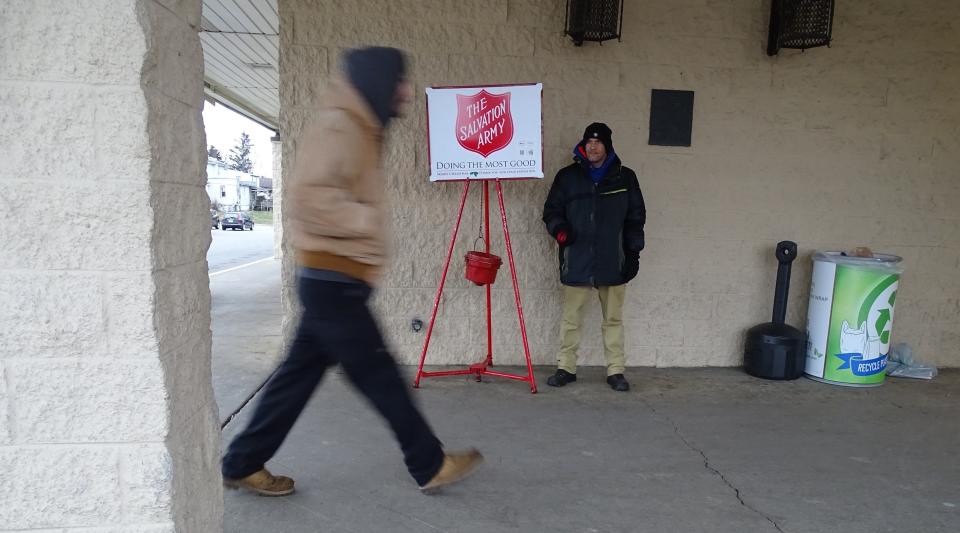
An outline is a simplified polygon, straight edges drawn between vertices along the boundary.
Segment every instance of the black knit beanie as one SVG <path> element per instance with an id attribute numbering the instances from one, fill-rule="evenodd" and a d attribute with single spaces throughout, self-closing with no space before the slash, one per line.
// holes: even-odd
<path id="1" fill-rule="evenodd" d="M 598 139 L 605 147 L 607 153 L 610 154 L 614 153 L 612 142 L 612 130 L 604 123 L 595 122 L 589 125 L 584 132 L 582 141 L 584 145 L 589 139 Z"/>
<path id="2" fill-rule="evenodd" d="M 405 73 L 405 61 L 403 52 L 395 48 L 381 47 L 369 47 L 358 49 L 350 49 L 343 54 L 343 67 L 348 80 L 360 92 L 371 107 L 383 126 L 386 127 L 390 119 L 395 116 L 394 103 L 397 88 Z"/>

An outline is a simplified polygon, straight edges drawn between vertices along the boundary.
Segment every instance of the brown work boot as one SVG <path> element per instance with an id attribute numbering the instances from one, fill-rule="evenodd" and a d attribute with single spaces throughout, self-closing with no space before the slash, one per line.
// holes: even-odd
<path id="1" fill-rule="evenodd" d="M 457 482 L 468 476 L 483 460 L 483 456 L 475 449 L 472 448 L 463 452 L 453 452 L 445 454 L 441 467 L 435 476 L 426 484 L 420 487 L 421 491 L 427 492 L 437 488 Z"/>
<path id="2" fill-rule="evenodd" d="M 236 479 L 224 478 L 223 481 L 225 487 L 233 489 L 245 489 L 263 496 L 285 496 L 294 493 L 294 480 L 285 476 L 274 476 L 269 471 L 264 468 L 248 476 L 241 479 Z"/>

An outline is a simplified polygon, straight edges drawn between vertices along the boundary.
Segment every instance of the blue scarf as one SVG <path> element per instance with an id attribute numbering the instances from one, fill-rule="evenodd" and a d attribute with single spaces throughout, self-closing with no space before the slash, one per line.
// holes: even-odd
<path id="1" fill-rule="evenodd" d="M 600 183 L 606 175 L 610 167 L 616 159 L 617 157 L 615 153 L 611 151 L 603 163 L 600 167 L 594 167 L 588 160 L 582 146 L 582 142 L 575 147 L 574 152 L 575 158 L 587 167 L 589 175 L 592 180 L 595 184 Z"/>

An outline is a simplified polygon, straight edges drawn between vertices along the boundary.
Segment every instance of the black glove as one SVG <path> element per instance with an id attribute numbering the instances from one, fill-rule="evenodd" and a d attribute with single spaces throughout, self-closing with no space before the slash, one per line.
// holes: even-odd
<path id="1" fill-rule="evenodd" d="M 625 283 L 629 282 L 637 276 L 639 269 L 639 252 L 631 252 L 627 251 L 623 266 L 622 275 Z"/>

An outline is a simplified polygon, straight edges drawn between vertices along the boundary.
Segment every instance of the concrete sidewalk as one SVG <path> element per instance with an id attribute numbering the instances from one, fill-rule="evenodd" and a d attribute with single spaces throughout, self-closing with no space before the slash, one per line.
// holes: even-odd
<path id="1" fill-rule="evenodd" d="M 441 437 L 450 448 L 478 445 L 489 461 L 475 477 L 436 496 L 420 495 L 406 474 L 397 447 L 381 421 L 335 372 L 321 388 L 270 467 L 297 477 L 299 492 L 288 499 L 267 499 L 236 492 L 226 493 L 227 532 L 519 531 L 888 532 L 957 532 L 960 528 L 960 467 L 955 457 L 960 441 L 957 394 L 960 389 L 960 373 L 948 372 L 932 383 L 896 381 L 876 390 L 840 389 L 805 380 L 777 384 L 757 382 L 735 370 L 635 370 L 631 372 L 637 392 L 617 395 L 604 386 L 600 372 L 583 372 L 583 381 L 561 390 L 546 388 L 534 397 L 518 384 L 498 381 L 480 384 L 458 379 L 430 381 L 415 394 Z M 224 432 L 228 440 L 247 420 L 242 416 Z"/>
<path id="2" fill-rule="evenodd" d="M 222 423 L 239 408 L 270 374 L 278 362 L 282 313 L 280 302 L 280 262 L 273 259 L 242 268 L 212 275 L 210 279 L 211 301 L 211 327 L 213 334 L 212 359 L 213 385 Z"/>
<path id="3" fill-rule="evenodd" d="M 226 493 L 226 532 L 633 532 L 845 532 L 960 532 L 960 371 L 945 371 L 931 382 L 892 379 L 876 389 L 849 389 L 809 381 L 769 382 L 754 379 L 735 369 L 629 369 L 634 390 L 626 394 L 610 391 L 599 369 L 580 370 L 580 381 L 560 390 L 543 384 L 551 369 L 539 368 L 540 394 L 530 395 L 523 384 L 496 380 L 478 383 L 462 378 L 429 379 L 413 393 L 446 446 L 452 449 L 476 445 L 488 459 L 476 476 L 435 496 L 421 495 L 405 471 L 398 449 L 385 425 L 336 370 L 331 371 L 270 467 L 297 479 L 298 492 L 289 498 L 271 499 L 230 491 Z M 268 376 L 276 362 L 279 339 L 279 277 L 266 276 L 276 264 L 271 262 L 214 277 L 214 381 L 223 418 Z M 224 445 L 247 422 L 252 402 L 224 429 Z"/>

